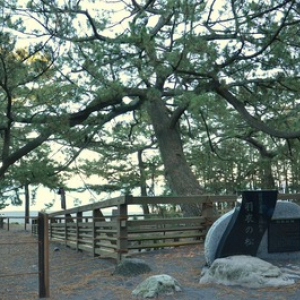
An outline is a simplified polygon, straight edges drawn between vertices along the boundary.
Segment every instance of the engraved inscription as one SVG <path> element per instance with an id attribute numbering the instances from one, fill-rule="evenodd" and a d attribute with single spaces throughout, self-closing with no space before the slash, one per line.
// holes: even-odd
<path id="1" fill-rule="evenodd" d="M 300 219 L 277 219 L 271 221 L 269 225 L 268 232 L 268 252 L 270 253 L 283 252 L 287 252 L 300 251 Z"/>
<path id="2" fill-rule="evenodd" d="M 224 257 L 234 255 L 250 255 L 255 256 L 256 254 L 264 233 L 268 229 L 268 225 L 271 219 L 277 200 L 277 191 L 273 190 L 262 190 L 258 191 L 243 191 L 242 196 L 242 203 L 239 209 L 235 210 L 229 223 L 221 239 L 217 248 L 215 258 Z"/>

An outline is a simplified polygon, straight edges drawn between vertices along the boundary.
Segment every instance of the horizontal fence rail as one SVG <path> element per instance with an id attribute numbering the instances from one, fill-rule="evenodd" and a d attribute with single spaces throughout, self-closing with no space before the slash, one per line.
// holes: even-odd
<path id="1" fill-rule="evenodd" d="M 172 247 L 195 244 L 199 244 L 199 240 L 203 241 L 206 234 L 207 227 L 206 224 L 206 218 L 202 217 L 182 218 L 164 218 L 130 221 L 128 223 L 128 249 L 144 249 Z"/>
<path id="2" fill-rule="evenodd" d="M 20 220 L 24 226 L 24 230 L 28 230 L 26 229 L 30 228 L 30 222 L 32 223 L 33 220 L 37 220 L 38 217 L 34 217 L 16 216 L 10 216 L 0 215 L 0 229 L 7 229 L 9 232 L 11 224 L 15 224 L 15 220 Z M 11 220 L 14 220 L 14 222 L 11 222 Z"/>
<path id="3" fill-rule="evenodd" d="M 221 215 L 234 208 L 238 203 L 238 199 L 236 195 L 226 196 L 200 195 L 202 196 L 180 197 L 140 197 L 124 196 L 48 214 L 49 222 L 49 236 L 52 241 L 57 241 L 63 243 L 67 246 L 79 250 L 83 250 L 91 252 L 95 256 L 110 257 L 120 261 L 122 256 L 134 251 L 142 251 L 142 250 L 198 244 L 204 241 L 207 232 L 213 222 Z M 129 205 L 168 205 L 166 204 L 178 205 L 182 203 L 187 203 L 201 205 L 203 209 L 201 216 L 191 217 L 183 217 L 180 213 L 172 214 L 129 215 L 128 212 Z M 300 194 L 279 194 L 277 199 L 284 200 L 292 200 L 296 201 L 300 200 Z M 103 215 L 102 210 L 108 208 L 113 209 L 110 214 Z M 33 220 L 32 229 L 32 233 L 37 233 L 37 225 Z M 211 207 L 217 214 L 211 215 Z"/>

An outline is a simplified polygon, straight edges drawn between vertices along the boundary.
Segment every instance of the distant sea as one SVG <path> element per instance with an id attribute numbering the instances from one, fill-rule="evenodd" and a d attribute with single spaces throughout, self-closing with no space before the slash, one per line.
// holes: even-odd
<path id="1" fill-rule="evenodd" d="M 25 218 L 25 212 L 21 211 L 1 211 L 0 209 L 0 217 L 9 217 L 9 222 L 11 223 L 15 223 L 24 224 Z M 35 217 L 38 215 L 38 211 L 31 211 L 30 213 L 30 217 Z M 7 223 L 7 219 L 5 219 L 4 222 Z"/>

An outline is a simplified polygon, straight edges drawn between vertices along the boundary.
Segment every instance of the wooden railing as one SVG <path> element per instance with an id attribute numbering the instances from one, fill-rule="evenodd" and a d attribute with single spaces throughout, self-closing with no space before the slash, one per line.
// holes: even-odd
<path id="1" fill-rule="evenodd" d="M 10 229 L 11 224 L 15 224 L 11 222 L 11 220 L 15 221 L 16 220 L 20 220 L 21 222 L 20 224 L 24 225 L 24 228 L 25 232 L 28 228 L 29 227 L 30 229 L 30 223 L 34 222 L 34 220 L 37 220 L 37 217 L 33 217 L 17 216 L 10 216 L 0 215 L 0 229 L 6 229 L 8 232 Z M 17 222 L 16 224 L 18 224 Z"/>
<path id="2" fill-rule="evenodd" d="M 122 257 L 130 252 L 156 248 L 173 247 L 185 245 L 197 244 L 204 241 L 207 232 L 212 223 L 222 214 L 232 209 L 236 204 L 237 200 L 237 196 L 204 196 L 182 197 L 139 197 L 125 196 L 107 200 L 62 211 L 49 214 L 49 235 L 51 240 L 63 243 L 67 246 L 80 250 L 85 250 L 90 252 L 94 255 L 116 258 L 119 262 Z M 198 217 L 194 217 L 147 215 L 128 215 L 128 208 L 132 205 L 141 205 L 180 204 L 187 203 L 201 205 L 203 208 L 202 215 Z M 278 198 L 282 200 L 291 199 L 300 199 L 300 194 L 287 195 L 280 194 Z M 114 208 L 114 213 L 102 214 L 102 210 Z M 211 215 L 211 207 L 219 212 L 215 215 Z M 33 232 L 37 233 L 37 227 L 33 223 L 32 228 Z"/>
<path id="3" fill-rule="evenodd" d="M 25 231 L 26 229 L 26 219 L 28 222 L 31 218 L 35 226 L 37 240 L 30 240 L 27 238 L 23 240 L 15 241 L 12 242 L 8 241 L 1 242 L 0 245 L 1 249 L 5 251 L 10 256 L 10 246 L 20 247 L 19 253 L 21 259 L 24 252 L 22 247 L 26 244 L 37 244 L 38 248 L 38 270 L 37 272 L 15 273 L 11 273 L 10 269 L 0 272 L 0 278 L 9 277 L 19 277 L 21 278 L 25 276 L 38 275 L 39 289 L 39 298 L 48 298 L 50 294 L 49 281 L 49 246 L 48 223 L 49 225 L 47 214 L 43 213 L 39 213 L 37 217 L 32 218 L 28 217 L 1 217 L 7 221 L 7 228 L 9 231 L 10 218 L 14 219 L 19 218 L 17 219 L 25 218 Z M 22 283 L 22 280 L 20 279 L 19 283 Z M 37 228 L 39 228 L 39 232 L 37 232 Z M 22 298 L 22 295 L 19 291 L 19 293 Z M 30 269 L 28 265 L 28 270 Z"/>

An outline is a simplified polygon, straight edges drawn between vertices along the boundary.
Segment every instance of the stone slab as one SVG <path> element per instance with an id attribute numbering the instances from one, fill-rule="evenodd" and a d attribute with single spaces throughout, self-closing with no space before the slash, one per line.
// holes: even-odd
<path id="1" fill-rule="evenodd" d="M 287 260 L 292 259 L 292 260 L 300 258 L 300 251 L 289 252 L 271 253 L 268 252 L 268 230 L 264 235 L 262 241 L 258 250 L 257 257 L 259 257 L 266 260 L 278 260 L 282 259 Z M 278 201 L 276 206 L 275 209 L 272 220 L 280 219 L 299 218 L 300 218 L 300 206 L 294 203 L 285 201 Z"/>
<path id="2" fill-rule="evenodd" d="M 255 257 L 249 256 L 233 256 L 229 257 L 216 259 L 209 268 L 203 270 L 200 280 L 200 284 L 211 283 L 215 283 L 227 285 L 236 285 L 253 288 L 259 288 L 267 286 L 283 286 L 290 285 L 295 283 L 295 278 L 299 279 L 299 276 L 295 276 L 295 274 L 289 274 L 282 271 L 279 267 Z"/>
<path id="3" fill-rule="evenodd" d="M 287 252 L 300 251 L 300 218 L 285 218 L 283 219 L 277 219 L 271 220 L 268 229 L 268 252 L 270 253 Z"/>

